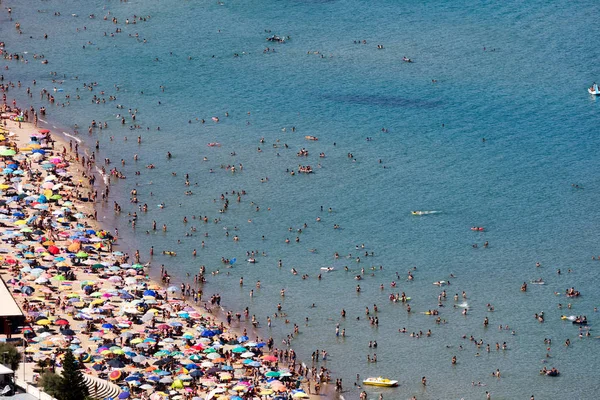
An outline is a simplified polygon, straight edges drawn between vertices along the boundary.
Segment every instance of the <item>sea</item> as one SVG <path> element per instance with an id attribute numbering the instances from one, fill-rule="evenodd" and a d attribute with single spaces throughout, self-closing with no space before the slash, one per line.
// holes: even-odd
<path id="1" fill-rule="evenodd" d="M 600 101 L 586 91 L 600 77 L 599 2 L 584 1 L 274 0 L 128 0 L 3 0 L 0 4 L 0 41 L 21 60 L 0 60 L 4 82 L 22 83 L 8 92 L 8 101 L 48 108 L 41 125 L 95 153 L 98 167 L 117 168 L 127 179 L 112 178 L 110 197 L 98 209 L 105 228 L 119 231 L 119 247 L 131 255 L 137 248 L 156 276 L 162 263 L 176 284 L 191 283 L 203 264 L 206 269 L 204 299 L 220 293 L 224 309 L 256 316 L 258 329 L 241 319 L 250 337 L 273 338 L 280 349 L 298 325 L 291 343 L 301 361 L 310 366 L 312 352 L 327 350 L 327 358 L 318 362 L 344 383 L 344 399 L 357 399 L 363 389 L 370 399 L 484 399 L 487 391 L 495 399 L 598 399 L 598 290 L 600 266 L 598 241 L 600 181 Z M 360 388 L 362 378 L 381 376 L 399 380 L 398 388 Z M 586 315 L 590 324 L 582 330 L 560 316 Z M 389 295 L 403 292 L 412 299 L 406 304 L 390 301 Z M 558 378 L 539 374 L 543 366 L 560 370 Z M 87 130 L 92 121 L 107 122 L 108 128 Z M 40 98 L 42 88 L 55 97 L 54 105 Z M 565 297 L 567 287 L 581 292 L 578 298 Z M 298 173 L 299 166 L 310 165 L 313 173 Z M 440 321 L 423 313 L 438 309 Z M 113 212 L 115 201 L 123 208 L 120 214 Z M 129 201 L 135 189 L 139 203 Z M 444 279 L 450 286 L 432 285 Z M 530 283 L 542 277 L 544 285 Z M 266 40 L 277 35 L 283 42 Z"/>

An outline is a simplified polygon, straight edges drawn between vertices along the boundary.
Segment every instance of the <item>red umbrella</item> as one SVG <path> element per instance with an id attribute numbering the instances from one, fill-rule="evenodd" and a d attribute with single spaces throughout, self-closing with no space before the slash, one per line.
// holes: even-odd
<path id="1" fill-rule="evenodd" d="M 110 372 L 109 377 L 112 380 L 118 380 L 121 376 L 121 371 L 117 370 L 115 370 Z"/>
<path id="2" fill-rule="evenodd" d="M 40 129 L 38 132 L 42 134 L 46 134 L 50 133 L 50 130 L 46 129 Z"/>
<path id="3" fill-rule="evenodd" d="M 47 248 L 48 252 L 54 255 L 58 254 L 60 253 L 60 249 L 57 247 L 53 245 L 52 245 Z"/>
<path id="4" fill-rule="evenodd" d="M 65 326 L 70 324 L 70 322 L 68 320 L 64 319 L 57 319 L 54 324 L 57 325 L 61 325 Z"/>
<path id="5" fill-rule="evenodd" d="M 157 328 L 161 330 L 167 330 L 171 327 L 169 325 L 165 324 L 160 324 L 162 325 L 158 325 Z"/>
<path id="6" fill-rule="evenodd" d="M 272 355 L 265 355 L 261 357 L 264 361 L 273 362 L 278 360 L 278 358 Z"/>

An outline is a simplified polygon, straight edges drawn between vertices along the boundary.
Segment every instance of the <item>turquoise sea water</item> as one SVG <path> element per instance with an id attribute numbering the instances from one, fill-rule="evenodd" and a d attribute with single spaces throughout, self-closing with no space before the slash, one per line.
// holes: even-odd
<path id="1" fill-rule="evenodd" d="M 367 390 L 374 399 L 381 390 L 386 398 L 481 399 L 489 390 L 495 399 L 594 399 L 599 386 L 597 379 L 598 261 L 590 259 L 600 253 L 597 245 L 599 170 L 597 158 L 600 103 L 585 92 L 594 80 L 600 80 L 597 24 L 589 22 L 599 14 L 596 2 L 509 2 L 319 1 L 87 1 L 2 1 L 0 36 L 10 53 L 24 53 L 28 63 L 2 60 L 5 80 L 23 81 L 23 88 L 11 90 L 8 97 L 27 101 L 23 89 L 37 80 L 30 103 L 40 107 L 39 90 L 61 88 L 55 95 L 59 104 L 70 93 L 69 107 L 49 107 L 48 122 L 71 134 L 75 123 L 81 127 L 79 137 L 91 147 L 100 140 L 99 162 L 107 156 L 128 178 L 115 183 L 102 215 L 108 228 L 118 227 L 124 247 L 147 254 L 155 246 L 154 267 L 164 263 L 177 282 L 197 273 L 200 264 L 221 274 L 208 276 L 204 294 L 222 293 L 224 306 L 236 312 L 248 307 L 264 327 L 257 334 L 283 339 L 297 322 L 301 332 L 292 344 L 306 363 L 315 349 L 328 350 L 327 367 L 344 380 L 346 398 L 358 398 L 354 377 L 385 375 L 400 380 L 400 388 Z M 442 325 L 420 313 L 436 307 L 439 288 L 431 282 L 448 279 L 454 273 L 440 316 L 448 322 Z M 579 340 L 577 328 L 561 316 L 587 314 L 592 335 Z M 229 211 L 220 215 L 220 194 L 244 188 L 248 193 L 239 205 L 231 194 Z M 137 108 L 138 131 L 121 126 L 116 114 L 127 114 L 128 108 Z M 411 298 L 412 315 L 403 304 L 388 301 L 388 294 L 404 291 Z M 466 290 L 470 312 L 464 317 L 452 297 Z M 266 316 L 275 314 L 278 301 L 292 323 L 273 317 L 273 328 L 266 329 Z M 150 210 L 144 215 L 128 199 L 133 187 Z M 432 329 L 432 337 L 416 339 L 397 332 L 404 326 L 409 332 Z M 290 176 L 285 169 L 297 169 L 298 164 L 313 166 L 315 174 Z M 108 121 L 109 129 L 86 134 L 90 120 Z M 562 375 L 554 379 L 537 374 L 544 365 L 558 367 Z M 378 305 L 379 328 L 370 325 L 364 311 Z M 520 293 L 521 283 L 542 277 L 547 282 Z M 252 264 L 244 262 L 248 249 L 267 253 Z M 117 101 L 92 105 L 92 96 L 117 95 Z M 135 232 L 129 227 L 127 213 L 137 211 L 140 217 Z M 569 300 L 560 294 L 574 286 L 583 296 Z M 266 42 L 266 36 L 291 36 L 285 44 Z M 551 357 L 545 365 L 545 338 L 553 338 Z M 219 166 L 242 163 L 244 169 L 233 174 Z M 123 205 L 122 217 L 112 215 L 112 200 Z M 410 210 L 435 210 L 436 215 L 412 216 Z M 224 268 L 220 257 L 238 259 L 231 269 Z M 485 341 L 479 351 L 463 334 Z M 348 337 L 336 338 L 335 326 L 338 321 Z M 547 320 L 541 325 L 532 316 L 542 310 Z M 32 54 L 44 54 L 50 64 L 42 65 Z M 321 266 L 337 268 L 317 279 Z M 164 249 L 178 252 L 175 258 L 157 254 Z M 134 15 L 152 17 L 128 26 Z M 378 363 L 366 363 L 366 356 L 377 352 Z M 192 215 L 208 215 L 208 224 L 192 219 Z M 507 342 L 508 350 L 496 352 L 495 343 Z M 99 83 L 92 92 L 83 89 L 83 83 Z M 363 266 L 366 271 L 360 283 L 353 279 Z M 415 267 L 413 282 L 406 282 L 407 271 Z M 309 151 L 308 158 L 295 156 L 302 147 Z M 146 234 L 156 219 L 159 232 Z M 499 380 L 489 375 L 497 368 L 503 373 Z M 471 226 L 485 226 L 484 233 L 470 231 Z M 184 186 L 185 172 L 190 174 L 191 187 Z M 370 339 L 379 342 L 376 350 L 367 347 Z M 419 382 L 422 376 L 429 378 L 426 390 Z M 303 139 L 307 134 L 319 137 L 317 142 Z M 494 304 L 495 312 L 486 312 L 486 303 Z M 12 6 L 12 22 L 5 8 Z M 20 21 L 23 34 L 13 28 Z M 491 327 L 482 327 L 487 315 Z M 480 380 L 486 387 L 470 386 Z M 349 316 L 339 318 L 343 307 Z M 401 62 L 404 55 L 415 63 Z"/>

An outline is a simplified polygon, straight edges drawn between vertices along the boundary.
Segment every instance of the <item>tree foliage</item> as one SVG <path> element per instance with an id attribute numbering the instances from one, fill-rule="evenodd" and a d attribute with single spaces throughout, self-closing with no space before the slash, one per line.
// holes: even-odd
<path id="1" fill-rule="evenodd" d="M 39 384 L 45 392 L 54 397 L 58 398 L 60 394 L 61 387 L 62 381 L 62 377 L 58 374 L 51 372 L 44 372 L 41 376 Z"/>
<path id="2" fill-rule="evenodd" d="M 58 400 L 80 400 L 85 399 L 88 395 L 88 389 L 85 383 L 83 375 L 79 368 L 79 366 L 71 350 L 69 348 L 64 356 L 63 363 L 62 379 L 60 385 L 60 392 L 56 396 Z"/>
<path id="3" fill-rule="evenodd" d="M 17 370 L 21 361 L 22 356 L 18 349 L 14 346 L 8 343 L 0 343 L 0 362 L 15 371 Z"/>

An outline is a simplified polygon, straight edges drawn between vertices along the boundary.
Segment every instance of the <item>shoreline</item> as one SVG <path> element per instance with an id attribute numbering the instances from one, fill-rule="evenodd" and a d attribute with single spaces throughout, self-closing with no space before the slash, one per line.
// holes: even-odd
<path id="1" fill-rule="evenodd" d="M 94 163 L 85 171 L 77 161 L 78 155 L 73 159 L 72 149 L 68 154 L 73 162 L 68 170 L 78 182 L 82 184 L 81 189 L 85 191 L 89 183 L 90 173 L 100 178 L 100 182 L 110 185 L 110 177 L 102 175 Z M 188 305 L 192 307 L 204 318 L 214 325 L 223 326 L 227 325 L 226 309 L 220 306 L 212 308 L 208 306 L 208 302 L 204 302 L 202 307 L 187 300 Z M 72 208 L 85 210 L 87 217 L 85 223 L 99 231 L 102 227 L 102 222 L 93 218 L 93 214 L 100 209 L 98 201 L 90 202 L 76 200 Z M 34 127 L 32 122 L 22 122 L 20 129 L 15 121 L 9 121 L 8 130 L 15 132 L 17 141 L 26 141 L 28 136 L 36 132 L 41 127 Z M 58 148 L 70 149 L 70 138 L 85 146 L 78 148 L 89 158 L 90 156 L 89 149 L 85 145 L 84 141 L 70 134 L 64 133 L 51 135 Z M 235 336 L 241 336 L 243 331 L 248 327 L 252 332 L 260 334 L 262 329 L 253 326 L 247 321 L 242 320 L 235 326 L 229 325 L 226 331 Z M 156 270 L 151 267 L 148 261 L 146 275 L 148 287 L 165 288 L 165 284 L 157 278 Z M 332 399 L 339 398 L 325 380 L 319 395 L 310 394 L 308 398 L 317 398 Z M 124 237 L 119 237 L 115 245 L 119 246 L 119 242 L 123 242 Z M 302 385 L 308 393 L 310 392 L 305 381 Z M 43 120 L 44 125 L 53 126 L 48 120 Z M 88 189 L 92 191 L 97 188 L 98 182 L 93 186 Z M 22 307 L 23 303 L 22 298 L 16 298 Z M 2 271 L 2 276 L 10 278 L 5 271 Z M 196 284 L 196 288 L 204 286 Z M 83 183 L 88 179 L 87 186 Z M 59 289 L 57 295 L 61 294 Z M 130 250 L 130 246 L 125 245 Z"/>

